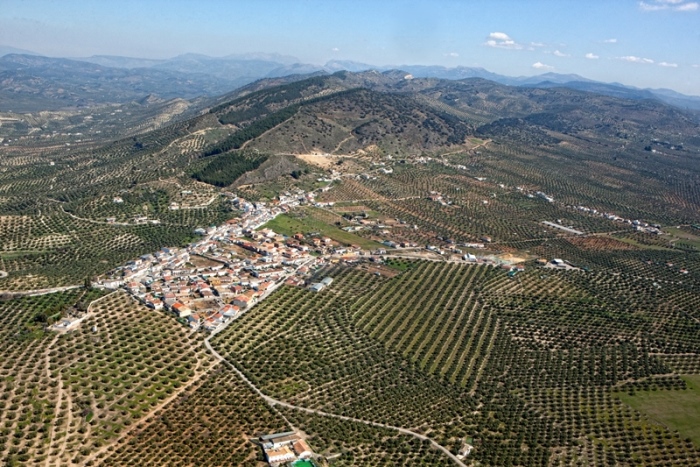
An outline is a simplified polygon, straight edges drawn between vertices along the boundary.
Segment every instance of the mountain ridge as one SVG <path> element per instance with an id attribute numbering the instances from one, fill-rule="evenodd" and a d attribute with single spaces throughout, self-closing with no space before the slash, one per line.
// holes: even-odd
<path id="1" fill-rule="evenodd" d="M 212 57 L 201 54 L 184 54 L 168 59 L 149 59 L 103 55 L 81 58 L 54 58 L 28 54 L 4 53 L 0 50 L 0 69 L 5 71 L 4 80 L 11 79 L 10 85 L 27 85 L 27 81 L 34 79 L 45 79 L 50 66 L 72 73 L 71 79 L 79 79 L 78 73 L 86 72 L 82 63 L 92 63 L 109 69 L 101 72 L 123 77 L 126 69 L 130 71 L 130 79 L 153 82 L 143 95 L 163 93 L 162 98 L 204 96 L 213 97 L 246 85 L 259 79 L 318 73 L 333 73 L 339 71 L 358 72 L 372 70 L 382 71 L 399 70 L 414 77 L 457 80 L 471 78 L 482 78 L 512 86 L 550 87 L 563 86 L 584 91 L 636 99 L 656 99 L 684 109 L 700 112 L 700 97 L 687 95 L 666 89 L 642 89 L 618 83 L 605 83 L 588 79 L 576 74 L 543 73 L 539 75 L 514 77 L 502 75 L 477 67 L 452 67 L 421 65 L 377 66 L 349 60 L 330 60 L 323 65 L 305 64 L 294 57 L 275 54 L 233 54 L 222 57 Z M 13 70 L 18 73 L 18 68 L 9 67 L 7 61 L 22 61 L 41 65 L 24 67 L 25 75 L 17 76 L 7 76 Z M 68 105 L 82 105 L 61 96 L 61 100 L 53 105 L 53 109 Z M 187 90 L 176 84 L 190 81 Z M 28 91 L 36 96 L 42 91 L 35 88 Z M 93 86 L 87 75 L 86 86 Z M 43 105 L 50 105 L 51 101 L 45 99 Z M 14 108 L 23 108 L 17 102 Z"/>

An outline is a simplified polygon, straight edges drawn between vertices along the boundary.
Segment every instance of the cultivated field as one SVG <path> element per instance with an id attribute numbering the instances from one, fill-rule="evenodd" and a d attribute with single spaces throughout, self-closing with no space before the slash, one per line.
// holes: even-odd
<path id="1" fill-rule="evenodd" d="M 72 291 L 67 292 L 13 300 L 2 304 L 0 311 L 0 333 L 5 357 L 0 372 L 0 391 L 2 395 L 0 415 L 0 461 L 5 465 L 35 465 L 50 466 L 83 465 L 118 439 L 152 411 L 167 403 L 170 397 L 210 368 L 212 360 L 205 354 L 198 336 L 188 334 L 185 328 L 163 315 L 136 304 L 123 292 L 116 292 L 91 303 L 88 316 L 77 330 L 60 334 L 44 331 L 45 322 L 53 315 L 76 304 L 84 308 L 100 295 L 93 292 Z"/>
<path id="2" fill-rule="evenodd" d="M 697 448 L 678 434 L 635 412 L 614 395 L 636 384 L 637 391 L 655 390 L 683 395 L 692 390 L 664 362 L 665 355 L 680 361 L 679 353 L 696 354 L 700 346 L 698 324 L 673 307 L 642 282 L 635 290 L 625 277 L 533 269 L 512 279 L 491 267 L 425 262 L 409 263 L 404 273 L 389 279 L 342 266 L 322 272 L 336 279 L 330 288 L 319 293 L 285 287 L 260 306 L 255 313 L 235 323 L 214 341 L 217 348 L 267 394 L 296 405 L 406 428 L 429 435 L 457 452 L 461 439 L 473 438 L 476 446 L 473 459 L 489 465 L 558 463 L 582 465 L 617 465 L 642 461 L 658 465 L 686 463 L 698 456 Z M 625 288 L 631 290 L 612 305 L 608 297 Z M 513 440 L 522 440 L 523 448 L 512 449 Z M 652 319 L 657 323 L 651 329 L 646 323 Z"/>

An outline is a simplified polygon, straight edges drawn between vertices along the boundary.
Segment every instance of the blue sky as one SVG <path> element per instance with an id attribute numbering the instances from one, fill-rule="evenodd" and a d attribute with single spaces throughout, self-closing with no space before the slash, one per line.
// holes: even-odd
<path id="1" fill-rule="evenodd" d="M 305 0 L 189 1 L 175 0 L 63 1 L 0 0 L 0 44 L 31 50 L 49 56 L 77 57 L 101 54 L 154 58 L 166 58 L 189 52 L 218 56 L 254 52 L 278 53 L 297 57 L 302 62 L 320 64 L 333 59 L 353 60 L 378 65 L 425 64 L 452 66 L 479 66 L 498 73 L 515 76 L 540 74 L 545 72 L 576 73 L 591 79 L 655 88 L 663 87 L 700 96 L 700 0 L 675 0 L 483 1 Z"/>

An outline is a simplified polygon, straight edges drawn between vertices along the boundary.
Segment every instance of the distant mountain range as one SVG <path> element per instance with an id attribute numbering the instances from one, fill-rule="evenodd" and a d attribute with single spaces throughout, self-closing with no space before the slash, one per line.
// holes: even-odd
<path id="1" fill-rule="evenodd" d="M 433 78 L 453 80 L 480 78 L 511 86 L 545 88 L 562 87 L 635 100 L 652 99 L 695 112 L 700 112 L 700 97 L 689 96 L 666 89 L 641 89 L 617 83 L 604 83 L 590 80 L 575 74 L 546 73 L 529 77 L 510 77 L 490 72 L 482 68 L 408 65 L 378 67 L 364 63 L 342 60 L 332 60 L 321 66 L 302 63 L 294 57 L 275 54 L 253 54 L 233 55 L 217 58 L 199 54 L 186 54 L 163 60 L 103 55 L 74 59 L 44 57 L 25 50 L 0 46 L 0 111 L 27 112 L 85 106 L 106 103 L 122 103 L 152 95 L 165 99 L 175 98 L 214 97 L 264 78 L 278 78 L 293 75 L 330 74 L 339 71 L 360 72 L 370 70 L 384 71 L 397 70 L 417 78 Z"/>

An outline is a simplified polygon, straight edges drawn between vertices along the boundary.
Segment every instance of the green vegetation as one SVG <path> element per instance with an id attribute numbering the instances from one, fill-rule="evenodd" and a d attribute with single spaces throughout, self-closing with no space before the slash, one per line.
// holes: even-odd
<path id="1" fill-rule="evenodd" d="M 308 280 L 331 275 L 335 282 L 319 293 L 285 285 L 214 338 L 212 344 L 266 394 L 296 405 L 421 432 L 456 453 L 467 439 L 475 447 L 467 462 L 483 466 L 587 465 L 694 465 L 700 457 L 697 440 L 700 357 L 700 254 L 697 229 L 700 206 L 696 137 L 698 124 L 684 113 L 651 101 L 628 101 L 571 91 L 503 87 L 481 81 L 406 80 L 397 75 L 339 73 L 252 92 L 201 115 L 164 126 L 163 106 L 145 121 L 128 115 L 96 125 L 111 141 L 30 135 L 4 148 L 0 168 L 0 288 L 4 292 L 77 284 L 139 255 L 192 240 L 193 230 L 237 216 L 219 187 L 246 184 L 235 193 L 249 200 L 271 199 L 294 188 L 317 189 L 332 169 L 342 174 L 316 198 L 329 209 L 302 206 L 266 224 L 286 236 L 300 232 L 377 250 L 386 240 L 445 250 L 439 262 L 389 258 L 387 264 L 327 265 Z M 201 337 L 162 313 L 144 308 L 119 292 L 100 299 L 100 291 L 80 290 L 0 302 L 0 463 L 4 465 L 134 465 L 255 464 L 262 454 L 247 438 L 293 424 L 308 433 L 311 446 L 326 455 L 339 454 L 336 465 L 444 465 L 450 462 L 426 443 L 390 430 L 289 409 L 273 410 L 252 390 L 204 352 Z M 510 278 L 505 270 L 455 260 L 466 251 L 519 256 L 526 269 Z M 77 330 L 57 336 L 46 327 L 65 314 L 86 311 L 92 312 Z M 310 170 L 285 153 L 342 153 L 342 157 Z M 536 267 L 533 258 L 562 258 L 582 269 L 574 271 Z M 632 221 L 667 226 L 668 235 L 653 235 L 636 229 Z M 542 224 L 546 219 L 586 232 L 575 236 Z M 43 116 L 35 121 L 60 134 L 57 120 Z M 65 128 L 87 128 L 79 111 Z M 267 160 L 239 149 L 243 146 L 271 156 Z M 663 145 L 664 157 L 643 149 Z M 465 247 L 473 242 L 486 243 L 486 249 Z M 30 131 L 24 122 L 11 131 Z"/>
<path id="2" fill-rule="evenodd" d="M 234 121 L 235 111 L 230 109 L 245 105 L 253 110 L 248 114 L 243 117 L 235 121 L 259 117 L 267 106 L 272 106 L 296 101 L 304 97 L 308 96 L 309 90 L 323 87 L 327 80 L 325 77 L 313 77 L 284 85 L 269 87 L 256 91 L 234 100 L 219 105 L 211 109 L 209 113 L 216 114 L 220 114 L 224 111 L 228 111 L 220 118 L 225 118 L 230 121 Z"/>
<path id="3" fill-rule="evenodd" d="M 252 390 L 230 371 L 219 366 L 207 376 L 188 388 L 181 397 L 159 412 L 151 422 L 136 430 L 134 435 L 119 443 L 101 465 L 110 466 L 139 465 L 157 467 L 162 466 L 165 458 L 170 466 L 184 466 L 197 465 L 206 460 L 206 465 L 255 465 L 255 461 L 263 457 L 260 448 L 248 439 L 261 434 L 288 431 L 289 427 L 281 416 L 266 405 Z"/>
<path id="4" fill-rule="evenodd" d="M 700 235 L 698 235 L 698 230 L 691 227 L 667 227 L 663 230 L 671 235 L 676 246 L 685 247 L 691 250 L 700 250 Z"/>
<path id="5" fill-rule="evenodd" d="M 687 382 L 687 390 L 668 390 L 636 391 L 632 393 L 618 393 L 617 396 L 625 403 L 671 430 L 677 430 L 681 435 L 691 439 L 700 448 L 700 375 L 686 375 L 681 378 Z"/>
<path id="6" fill-rule="evenodd" d="M 122 292 L 99 298 L 104 292 L 77 290 L 66 292 L 11 300 L 0 303 L 0 341 L 4 354 L 0 371 L 0 461 L 4 465 L 19 463 L 26 465 L 41 465 L 48 459 L 57 465 L 80 464 L 95 450 L 111 442 L 198 373 L 207 369 L 210 361 L 203 351 L 196 336 L 187 336 L 179 325 L 162 315 L 137 305 Z M 86 309 L 89 303 L 91 315 L 74 331 L 64 335 L 46 331 L 45 327 L 56 315 L 68 311 L 75 313 L 80 308 Z M 153 353 L 154 345 L 160 349 Z"/>
<path id="7" fill-rule="evenodd" d="M 13 215 L 0 217 L 0 241 L 4 248 L 11 250 L 0 255 L 0 270 L 8 271 L 8 276 L 0 279 L 0 290 L 17 290 L 81 284 L 86 276 L 100 274 L 137 256 L 155 251 L 164 246 L 179 246 L 191 240 L 194 227 L 220 223 L 231 217 L 231 210 L 222 203 L 217 195 L 213 203 L 201 209 L 168 210 L 168 201 L 159 200 L 157 193 L 145 195 L 124 196 L 124 204 L 114 204 L 111 199 L 85 204 L 74 202 L 66 206 L 49 203 L 41 209 L 41 215 L 27 216 Z M 145 215 L 159 220 L 159 224 L 144 223 L 136 224 L 133 219 L 137 215 Z M 102 216 L 110 214 L 131 225 L 108 224 Z"/>
<path id="8" fill-rule="evenodd" d="M 205 157 L 228 152 L 235 149 L 240 149 L 244 143 L 259 136 L 293 116 L 298 110 L 298 104 L 276 112 L 256 121 L 245 128 L 237 131 L 222 141 L 208 148 L 203 152 L 203 156 Z M 221 122 L 226 124 L 226 121 Z"/>
<path id="9" fill-rule="evenodd" d="M 284 214 L 278 216 L 260 228 L 269 228 L 283 235 L 292 236 L 297 233 L 310 234 L 316 233 L 320 236 L 326 236 L 344 245 L 357 245 L 365 249 L 374 249 L 381 248 L 382 245 L 372 240 L 368 240 L 329 224 L 314 217 L 315 208 L 310 208 L 292 215 Z"/>
<path id="10" fill-rule="evenodd" d="M 413 261 L 396 258 L 388 257 L 385 262 L 386 265 L 392 268 L 396 269 L 400 271 L 405 271 L 420 264 Z"/>
<path id="11" fill-rule="evenodd" d="M 628 276 L 557 271 L 527 270 L 513 279 L 492 267 L 434 262 L 417 262 L 391 280 L 340 265 L 317 273 L 335 278 L 329 289 L 319 294 L 286 286 L 257 307 L 254 315 L 245 315 L 213 340 L 219 352 L 237 364 L 262 391 L 289 403 L 374 422 L 391 424 L 422 432 L 457 452 L 463 439 L 472 438 L 476 450 L 469 458 L 484 465 L 540 465 L 550 462 L 586 465 L 620 465 L 644 459 L 658 466 L 692 462 L 700 452 L 674 432 L 645 419 L 614 396 L 633 381 L 638 389 L 652 385 L 662 392 L 684 392 L 669 389 L 683 387 L 683 380 L 666 375 L 671 371 L 657 355 L 672 354 L 676 365 L 700 363 L 692 354 L 700 347 L 698 323 L 668 307 L 669 301 L 680 307 L 689 296 L 675 290 L 662 291 Z"/>
<path id="12" fill-rule="evenodd" d="M 193 172 L 192 176 L 199 181 L 221 187 L 225 187 L 232 184 L 233 182 L 246 172 L 257 169 L 261 164 L 267 160 L 267 156 L 262 156 L 233 153 L 225 153 L 208 160 L 206 165 L 202 168 Z"/>
<path id="13" fill-rule="evenodd" d="M 334 456 L 331 465 L 340 467 L 375 466 L 417 465 L 422 466 L 453 466 L 453 462 L 426 442 L 422 442 L 411 436 L 398 433 L 392 430 L 369 426 L 359 423 L 329 418 L 287 409 L 280 410 L 290 422 L 299 427 L 309 436 L 309 444 L 314 451 L 325 456 Z M 293 465 L 296 467 L 305 465 L 300 462 Z"/>

